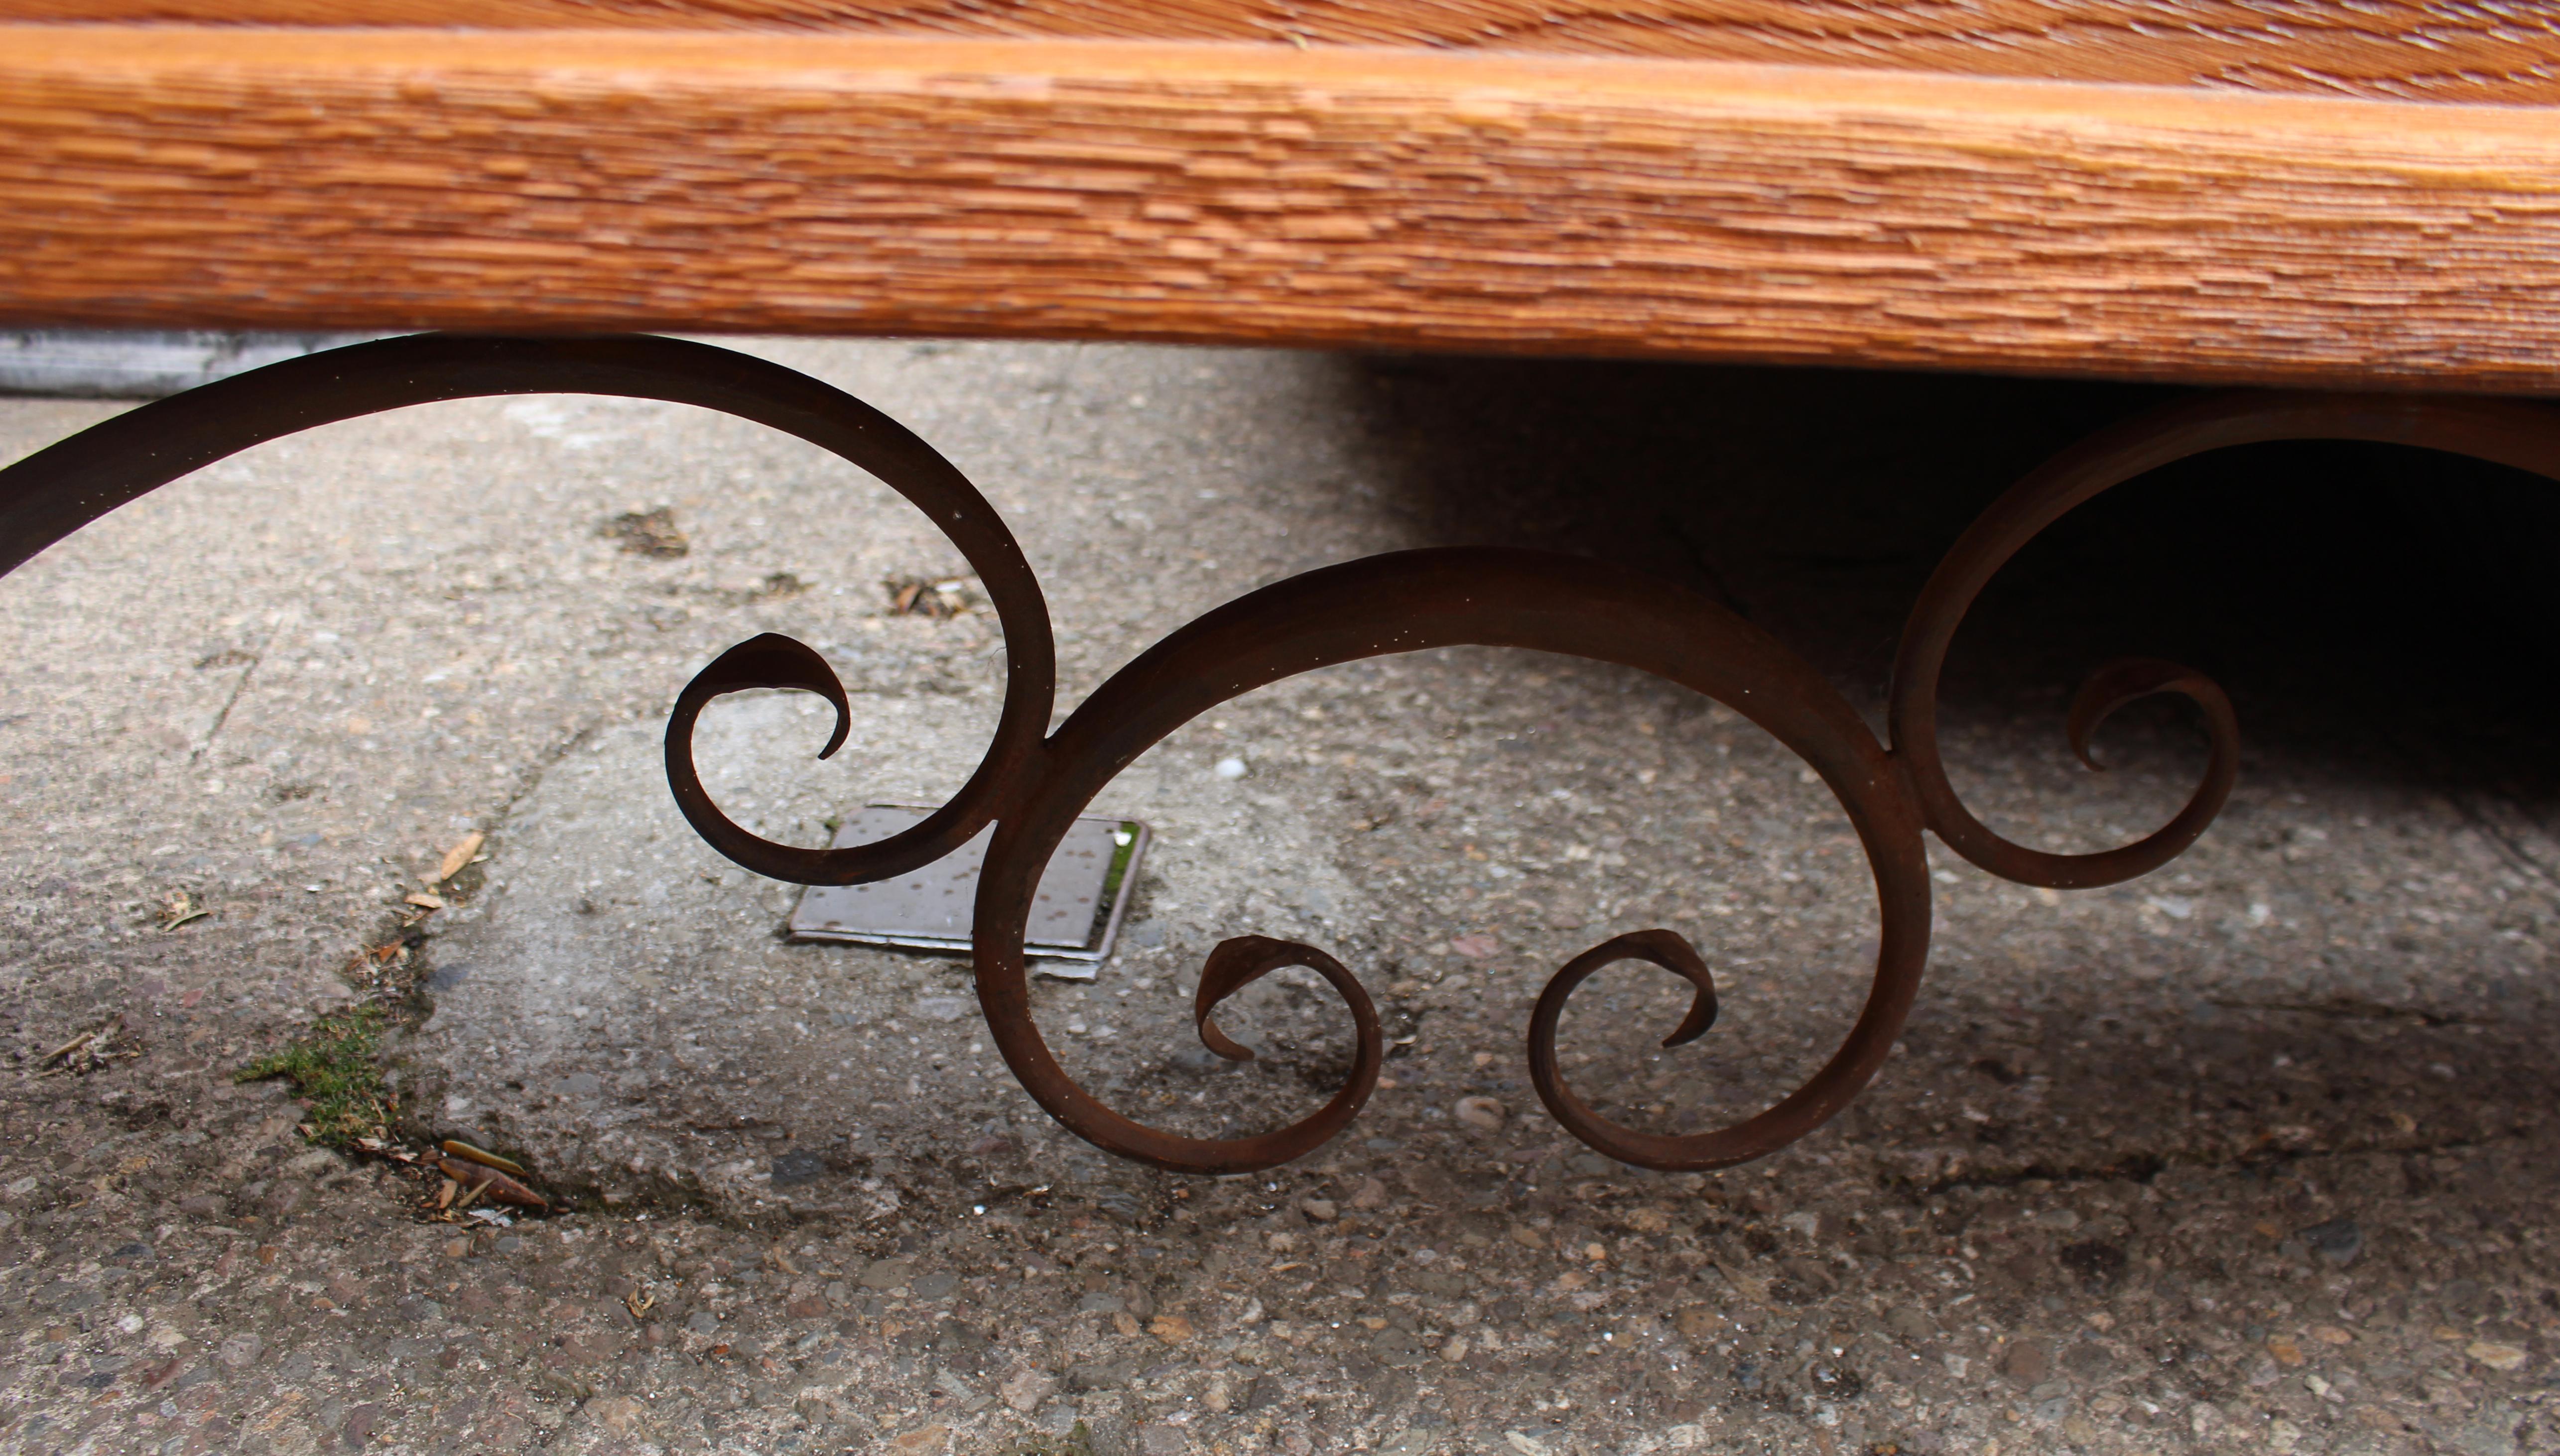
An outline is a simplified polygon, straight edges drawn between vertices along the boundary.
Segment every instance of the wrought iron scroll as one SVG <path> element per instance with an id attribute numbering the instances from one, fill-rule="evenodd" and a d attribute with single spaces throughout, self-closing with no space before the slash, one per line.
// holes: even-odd
<path id="1" fill-rule="evenodd" d="M 1873 977 L 1855 1024 L 1822 1069 L 1761 1112 L 1724 1128 L 1673 1136 L 1631 1130 L 1593 1111 L 1562 1078 L 1554 1044 L 1563 1007 L 1582 980 L 1618 961 L 1647 961 L 1692 984 L 1692 1008 L 1664 1046 L 1705 1036 L 1716 1020 L 1715 979 L 1694 945 L 1669 928 L 1632 929 L 1559 968 L 1534 1006 L 1526 1039 L 1530 1079 L 1550 1113 L 1582 1142 L 1625 1163 L 1677 1171 L 1726 1166 L 1771 1153 L 1820 1126 L 1858 1094 L 1885 1060 L 1920 987 L 1932 914 L 1923 830 L 1988 872 L 2036 887 L 2093 888 L 2148 874 L 2195 843 L 2228 799 L 2238 771 L 2237 720 L 2223 691 L 2191 669 L 2144 658 L 2102 666 L 2081 688 L 2065 724 L 2071 747 L 2093 767 L 2091 736 L 2117 708 L 2155 693 L 2187 697 L 2200 711 L 2212 744 L 2203 779 L 2170 822 L 2138 842 L 2092 855 L 2053 855 L 2007 841 L 1966 809 L 1947 778 L 1936 737 L 1936 689 L 1948 648 L 1971 603 L 2006 560 L 2068 510 L 2150 469 L 2213 448 L 2269 440 L 2336 437 L 2461 452 L 2560 479 L 2560 415 L 2517 402 L 2295 394 L 2221 395 L 2170 406 L 2104 431 L 2044 465 L 1999 499 L 1952 548 L 1914 604 L 1897 657 L 1886 743 L 1880 743 L 1847 702 L 1798 655 L 1725 608 L 1680 585 L 1565 554 L 1491 549 L 1415 550 L 1325 567 L 1267 586 L 1210 611 L 1140 654 L 1045 737 L 1054 695 L 1054 648 L 1044 602 L 1024 555 L 996 511 L 950 462 L 888 417 L 822 382 L 730 350 L 649 336 L 553 339 L 427 335 L 369 343 L 276 364 L 141 406 L 0 470 L 0 573 L 126 501 L 240 449 L 316 425 L 433 401 L 540 393 L 580 393 L 692 404 L 759 422 L 831 450 L 901 492 L 944 531 L 984 583 L 1005 632 L 1007 694 L 987 755 L 952 799 L 911 829 L 868 846 L 813 850 L 762 839 L 725 817 L 704 788 L 692 759 L 692 734 L 704 707 L 722 694 L 765 687 L 817 692 L 837 709 L 826 757 L 844 742 L 852 711 L 839 679 L 815 649 L 771 633 L 730 648 L 688 684 L 675 702 L 666 738 L 667 775 L 679 809 L 714 849 L 757 874 L 813 886 L 873 883 L 930 864 L 994 824 L 973 926 L 978 994 L 993 1039 L 1023 1086 L 1059 1122 L 1107 1151 L 1176 1171 L 1214 1173 L 1262 1169 L 1305 1155 L 1349 1126 L 1373 1088 L 1384 1056 L 1376 1010 L 1354 973 L 1320 948 L 1250 934 L 1224 941 L 1207 956 L 1195 998 L 1197 1033 L 1221 1057 L 1251 1056 L 1216 1027 L 1217 1006 L 1271 970 L 1302 965 L 1332 984 L 1350 1012 L 1358 1051 L 1348 1078 L 1327 1105 L 1297 1123 L 1246 1138 L 1190 1139 L 1126 1118 L 1077 1084 L 1050 1053 L 1031 1014 L 1024 932 L 1039 875 L 1078 812 L 1146 749 L 1215 705 L 1296 674 L 1359 659 L 1456 645 L 1520 646 L 1634 667 L 1722 702 L 1779 739 L 1814 769 L 1844 809 L 1870 864 L 1882 919 Z"/>

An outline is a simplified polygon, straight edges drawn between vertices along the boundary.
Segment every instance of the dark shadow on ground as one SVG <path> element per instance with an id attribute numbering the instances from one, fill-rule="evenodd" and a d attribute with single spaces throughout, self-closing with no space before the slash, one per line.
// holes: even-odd
<path id="1" fill-rule="evenodd" d="M 2124 654 L 2165 657 L 2203 669 L 2233 695 L 2246 742 L 2244 780 L 2335 786 L 2334 804 L 2444 800 L 2500 845 L 2507 864 L 2548 886 L 2560 877 L 2560 754 L 2555 754 L 2555 659 L 2560 659 L 2560 486 L 2520 472 L 2433 452 L 2344 441 L 2222 450 L 2132 481 L 2062 521 L 2012 562 L 1969 618 L 1946 681 L 1949 722 L 1989 735 L 1950 760 L 1959 782 L 1991 760 L 2063 763 L 2060 724 L 2070 692 L 2092 666 Z M 1860 372 L 1390 357 L 1353 366 L 1408 508 L 1438 542 L 1553 547 L 1623 562 L 1719 597 L 1809 657 L 1878 723 L 1903 616 L 1942 554 L 1981 510 L 2026 471 L 2085 434 L 2187 392 L 2135 385 Z M 2070 990 L 2073 964 L 2113 964 L 2118 951 L 2043 941 L 2031 925 L 1987 953 L 2048 968 L 2037 1011 L 2007 1007 L 2030 981 L 1993 973 L 1947 942 L 1906 1037 L 1929 1072 L 1907 1086 L 1963 1086 L 2006 1014 L 2069 1089 L 2043 1126 L 1985 1126 L 1978 1160 L 1989 1168 L 2289 1157 L 2272 1144 L 2215 1153 L 2148 1117 L 2109 1122 L 2106 1106 L 2192 1105 L 2194 1117 L 2302 1121 L 2327 1149 L 2494 1142 L 2517 1107 L 2550 1096 L 2549 1003 L 2502 943 L 2410 937 L 2266 970 L 2284 993 L 2231 991 L 2232 966 L 2202 964 L 2132 993 L 2115 978 Z M 1841 1128 L 1849 1141 L 1914 1136 L 1936 1113 L 1893 1094 L 1872 1094 Z M 2198 740 L 2184 707 L 2160 700 L 2131 712 L 2118 739 Z M 2370 1073 L 2340 1078 L 2309 1106 L 2274 1067 L 2320 1059 Z M 2404 997 L 2471 1008 L 2441 1031 L 2399 1005 Z M 2390 970 L 2411 979 L 2375 1006 L 2357 976 Z M 2185 864 L 2108 894 L 2159 894 Z M 2213 833 L 2242 840 L 2262 832 L 2236 809 Z M 2390 1113 L 2415 1113 L 2427 1137 L 2402 1137 Z M 2475 1071 L 2459 1085 L 2421 1072 L 2431 1064 Z"/>
<path id="2" fill-rule="evenodd" d="M 2087 668 L 2120 654 L 2169 657 L 2208 672 L 2233 694 L 2253 755 L 2280 755 L 2311 771 L 2425 782 L 2443 791 L 2506 799 L 2560 826 L 2560 777 L 2551 748 L 2560 601 L 2548 564 L 2560 553 L 2560 486 L 2505 468 L 2426 451 L 2345 442 L 2243 447 L 2191 459 L 2120 488 L 2061 522 L 2007 567 L 1969 620 L 1945 685 L 1954 711 L 2058 709 Z M 1940 556 L 1979 511 L 2026 470 L 2088 432 L 2188 392 L 2153 386 L 1880 372 L 1377 356 L 1354 364 L 1360 398 L 1428 534 L 1445 543 L 1547 545 L 1608 558 L 1691 584 L 1738 607 L 1821 666 L 1865 706 L 1880 703 L 1903 613 Z"/>

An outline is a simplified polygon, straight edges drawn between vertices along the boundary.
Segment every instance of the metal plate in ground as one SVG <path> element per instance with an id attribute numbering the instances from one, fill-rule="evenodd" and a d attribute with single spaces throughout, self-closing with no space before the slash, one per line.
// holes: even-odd
<path id="1" fill-rule="evenodd" d="M 969 951 L 976 890 L 993 829 L 992 825 L 947 857 L 919 870 L 867 886 L 808 888 L 789 920 L 795 938 L 957 951 Z M 1027 928 L 1026 949 L 1040 957 L 1096 962 L 1109 954 L 1148 834 L 1139 822 L 1088 816 L 1075 820 L 1040 878 Z M 873 805 L 851 814 L 835 835 L 836 847 L 876 842 L 918 823 L 929 811 L 903 806 Z"/>

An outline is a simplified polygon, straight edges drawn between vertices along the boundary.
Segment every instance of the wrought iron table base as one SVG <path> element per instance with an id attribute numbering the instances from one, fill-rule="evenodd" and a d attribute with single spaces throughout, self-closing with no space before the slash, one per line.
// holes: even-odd
<path id="1" fill-rule="evenodd" d="M 852 397 L 783 367 L 712 346 L 647 336 L 557 339 L 424 335 L 369 343 L 273 365 L 138 407 L 0 470 L 0 573 L 123 503 L 238 450 L 316 425 L 436 400 L 574 392 L 692 404 L 756 421 L 826 448 L 886 482 L 927 514 L 972 564 L 1005 631 L 1008 687 L 992 744 L 970 779 L 939 811 L 885 841 L 840 849 L 797 848 L 758 837 L 725 817 L 703 788 L 691 751 L 700 713 L 722 693 L 789 688 L 826 696 L 838 714 L 823 759 L 846 741 L 852 710 L 842 684 L 816 650 L 770 633 L 728 649 L 678 696 L 666 734 L 667 775 L 680 811 L 711 846 L 751 872 L 808 886 L 872 883 L 931 864 L 994 823 L 973 923 L 977 989 L 991 1035 L 1021 1084 L 1061 1124 L 1105 1150 L 1174 1171 L 1222 1174 L 1271 1167 L 1310 1152 L 1349 1126 L 1373 1088 L 1384 1056 L 1378 1014 L 1355 974 L 1320 948 L 1250 934 L 1222 942 L 1206 958 L 1194 1002 L 1198 1035 L 1219 1056 L 1250 1058 L 1214 1022 L 1218 1005 L 1273 969 L 1306 966 L 1334 986 L 1351 1014 L 1359 1047 L 1348 1078 L 1323 1109 L 1275 1131 L 1233 1139 L 1185 1138 L 1124 1117 L 1071 1080 L 1031 1017 L 1024 929 L 1040 874 L 1076 815 L 1148 748 L 1214 706 L 1290 676 L 1362 658 L 1457 645 L 1529 647 L 1637 668 L 1722 702 L 1780 740 L 1816 771 L 1843 807 L 1871 866 L 1882 919 L 1874 975 L 1858 1019 L 1826 1065 L 1774 1105 L 1731 1126 L 1677 1136 L 1638 1132 L 1595 1113 L 1562 1078 L 1554 1048 L 1562 1008 L 1583 979 L 1617 961 L 1648 961 L 1691 983 L 1691 1007 L 1665 1047 L 1702 1037 L 1717 1019 L 1714 977 L 1694 946 L 1672 929 L 1635 929 L 1584 951 L 1552 976 L 1529 1018 L 1527 1066 L 1541 1101 L 1576 1138 L 1619 1161 L 1666 1171 L 1724 1167 L 1774 1152 L 1823 1124 L 1861 1091 L 1891 1052 L 1925 970 L 1932 911 L 1923 830 L 1995 876 L 2061 890 L 2112 885 L 2158 869 L 2197 840 L 2227 801 L 2238 772 L 2238 727 L 2224 692 L 2196 672 L 2155 659 L 2104 665 L 2078 691 L 2065 728 L 2085 763 L 2094 731 L 2119 707 L 2156 693 L 2183 696 L 2199 708 L 2212 744 L 2203 779 L 2170 822 L 2139 842 L 2084 856 L 2038 852 L 2000 836 L 1965 809 L 1948 780 L 1936 741 L 1936 687 L 1954 631 L 1999 566 L 2066 511 L 2139 474 L 2207 449 L 2280 439 L 2349 439 L 2434 447 L 2560 478 L 2560 413 L 2506 401 L 2276 393 L 2214 396 L 2166 407 L 2101 432 L 2037 469 L 1993 504 L 1944 558 L 1911 610 L 1896 658 L 1885 743 L 1805 660 L 1731 611 L 1681 586 L 1578 556 L 1515 550 L 1455 549 L 1396 553 L 1322 568 L 1252 591 L 1183 626 L 1111 677 L 1051 734 L 1055 653 L 1043 596 L 1018 545 L 986 498 L 923 440 Z"/>

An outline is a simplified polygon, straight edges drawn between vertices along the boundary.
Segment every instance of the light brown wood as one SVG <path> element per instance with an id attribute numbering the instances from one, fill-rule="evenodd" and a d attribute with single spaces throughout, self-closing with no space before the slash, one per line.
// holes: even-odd
<path id="1" fill-rule="evenodd" d="M 1102 337 L 1612 353 L 2553 391 L 2560 378 L 2560 115 L 2542 108 L 2425 105 L 1722 65 L 1253 47 L 933 41 L 697 33 L 465 33 L 18 26 L 0 47 L 0 315 L 15 322 L 335 327 L 583 327 Z"/>
<path id="2" fill-rule="evenodd" d="M 765 28 L 989 37 L 1249 42 L 1516 50 L 1846 67 L 2438 100 L 2560 101 L 2560 13 L 2539 5 L 2484 6 L 2469 0 L 2365 0 L 2353 5 L 2305 0 L 1022 0 L 992 5 L 980 0 L 0 0 L 0 20 L 230 23 L 317 26 Z"/>

